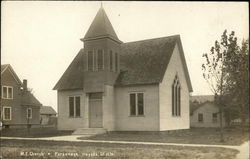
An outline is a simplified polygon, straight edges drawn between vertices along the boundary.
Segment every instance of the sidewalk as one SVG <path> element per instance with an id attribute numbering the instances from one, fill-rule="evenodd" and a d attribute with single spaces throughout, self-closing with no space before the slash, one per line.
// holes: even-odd
<path id="1" fill-rule="evenodd" d="M 237 159 L 249 159 L 249 141 L 244 143 L 243 144 L 239 146 L 227 145 L 215 145 L 197 144 L 189 144 L 171 143 L 167 143 L 149 142 L 142 142 L 124 141 L 113 141 L 95 140 L 81 140 L 76 138 L 83 137 L 82 135 L 71 135 L 69 136 L 61 136 L 55 137 L 37 138 L 30 138 L 12 137 L 0 137 L 0 139 L 9 139 L 28 140 L 38 140 L 61 141 L 80 142 L 99 143 L 119 144 L 130 144 L 149 145 L 153 145 L 172 146 L 179 146 L 186 147 L 184 146 L 195 147 L 211 147 L 226 148 L 235 149 L 239 151 L 239 154 L 237 155 Z M 88 137 L 88 135 L 85 136 Z"/>

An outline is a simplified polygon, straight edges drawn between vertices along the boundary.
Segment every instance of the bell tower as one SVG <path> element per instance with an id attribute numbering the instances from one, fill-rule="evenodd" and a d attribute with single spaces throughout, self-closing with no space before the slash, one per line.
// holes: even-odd
<path id="1" fill-rule="evenodd" d="M 122 42 L 118 38 L 102 6 L 101 6 L 87 32 L 81 40 L 84 44 L 84 51 L 83 60 L 84 66 L 83 87 L 85 92 L 104 92 L 104 85 L 114 85 L 116 79 L 120 71 L 120 45 Z"/>

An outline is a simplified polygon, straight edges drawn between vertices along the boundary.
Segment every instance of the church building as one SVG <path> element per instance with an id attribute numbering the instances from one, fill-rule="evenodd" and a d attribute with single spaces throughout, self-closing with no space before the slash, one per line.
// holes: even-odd
<path id="1" fill-rule="evenodd" d="M 73 130 L 102 129 L 106 131 L 160 131 L 186 129 L 190 129 L 189 110 L 189 93 L 193 91 L 182 46 L 180 35 L 175 35 L 171 36 L 125 43 L 120 40 L 116 34 L 102 6 L 98 12 L 84 37 L 81 40 L 84 46 L 78 53 L 55 86 L 53 90 L 57 90 L 58 112 L 58 130 Z"/>

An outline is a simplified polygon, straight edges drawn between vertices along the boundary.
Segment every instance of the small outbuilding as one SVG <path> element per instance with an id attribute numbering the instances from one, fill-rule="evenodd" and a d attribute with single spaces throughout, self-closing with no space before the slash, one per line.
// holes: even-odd
<path id="1" fill-rule="evenodd" d="M 52 125 L 56 123 L 54 122 L 53 121 L 55 117 L 56 119 L 56 114 L 57 114 L 55 110 L 50 106 L 42 106 L 40 110 L 40 121 L 41 125 Z"/>

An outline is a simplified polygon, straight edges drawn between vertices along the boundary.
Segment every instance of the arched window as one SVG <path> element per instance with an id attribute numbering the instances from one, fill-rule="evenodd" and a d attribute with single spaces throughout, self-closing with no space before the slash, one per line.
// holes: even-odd
<path id="1" fill-rule="evenodd" d="M 172 116 L 180 116 L 181 114 L 181 88 L 179 80 L 177 75 L 176 75 L 172 85 Z"/>

